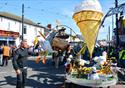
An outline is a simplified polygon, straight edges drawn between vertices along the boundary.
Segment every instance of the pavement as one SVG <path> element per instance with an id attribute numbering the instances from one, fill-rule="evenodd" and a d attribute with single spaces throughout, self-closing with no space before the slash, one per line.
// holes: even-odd
<path id="1" fill-rule="evenodd" d="M 60 66 L 58 69 L 54 69 L 56 68 L 52 65 L 51 60 L 52 59 L 47 59 L 47 63 L 45 65 L 41 62 L 38 64 L 35 63 L 34 58 L 36 57 L 29 57 L 28 60 L 28 74 L 26 84 L 26 88 L 61 88 L 63 86 L 64 82 L 64 66 Z M 12 62 L 13 61 L 9 60 L 8 66 L 0 67 L 0 88 L 16 88 L 16 75 L 14 70 L 12 66 Z"/>

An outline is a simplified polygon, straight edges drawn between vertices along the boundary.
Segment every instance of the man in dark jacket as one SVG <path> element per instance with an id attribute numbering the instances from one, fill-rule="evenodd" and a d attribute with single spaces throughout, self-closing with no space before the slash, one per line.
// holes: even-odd
<path id="1" fill-rule="evenodd" d="M 24 39 L 21 43 L 19 48 L 15 50 L 12 62 L 13 64 L 13 66 L 16 72 L 17 76 L 17 84 L 16 88 L 24 88 L 25 86 L 25 81 L 27 74 L 27 66 L 25 65 L 27 65 L 26 61 L 27 63 L 28 51 L 27 47 L 28 49 L 28 47 L 26 39 L 25 41 Z"/>

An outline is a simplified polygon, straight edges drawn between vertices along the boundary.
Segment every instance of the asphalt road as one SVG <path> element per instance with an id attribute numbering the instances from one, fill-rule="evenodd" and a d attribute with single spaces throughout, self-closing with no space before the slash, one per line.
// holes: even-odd
<path id="1" fill-rule="evenodd" d="M 41 62 L 38 64 L 37 65 L 34 61 L 34 57 L 29 57 L 28 62 L 28 75 L 26 83 L 26 88 L 61 88 L 61 87 L 64 83 L 64 66 L 60 66 L 58 69 L 54 69 L 56 68 L 52 65 L 51 60 L 52 59 L 47 59 L 47 63 L 45 65 Z M 14 69 L 13 69 L 11 60 L 9 60 L 9 62 L 8 66 L 0 67 L 0 88 L 15 88 L 16 84 L 16 75 Z"/>

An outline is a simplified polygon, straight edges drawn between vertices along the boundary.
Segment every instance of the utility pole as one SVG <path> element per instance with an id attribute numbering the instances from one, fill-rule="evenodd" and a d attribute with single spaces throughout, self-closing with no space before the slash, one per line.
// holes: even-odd
<path id="1" fill-rule="evenodd" d="M 114 15 L 112 15 L 112 32 L 114 29 Z M 112 34 L 113 36 L 113 31 Z M 111 36 L 111 38 L 112 38 L 112 37 Z"/>
<path id="2" fill-rule="evenodd" d="M 119 39 L 118 26 L 118 14 L 116 14 L 116 48 L 118 48 L 119 43 Z M 118 0 L 115 0 L 115 6 L 117 9 L 118 5 Z"/>
<path id="3" fill-rule="evenodd" d="M 109 36 L 109 40 L 108 38 L 109 44 L 109 48 L 110 46 L 110 25 L 108 28 L 109 32 L 108 30 L 109 35 L 108 33 Z"/>
<path id="4" fill-rule="evenodd" d="M 24 29 L 24 4 L 22 4 L 22 37 L 21 35 L 22 42 L 24 39 L 24 35 L 23 37 Z"/>

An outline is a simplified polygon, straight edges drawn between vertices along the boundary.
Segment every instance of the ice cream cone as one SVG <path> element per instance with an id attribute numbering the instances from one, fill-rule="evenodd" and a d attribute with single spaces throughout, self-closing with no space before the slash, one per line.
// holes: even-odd
<path id="1" fill-rule="evenodd" d="M 92 56 L 92 52 L 93 54 L 94 47 L 96 40 L 99 29 L 100 23 L 101 25 L 101 20 L 103 16 L 102 12 L 100 8 L 101 7 L 97 8 L 97 6 L 100 6 L 97 0 L 85 0 L 85 1 L 80 4 L 80 5 L 76 7 L 76 12 L 74 13 L 73 18 L 74 19 L 82 34 L 84 38 L 85 42 L 87 45 L 88 49 L 90 53 L 91 58 Z M 95 5 L 95 9 L 94 7 Z"/>

